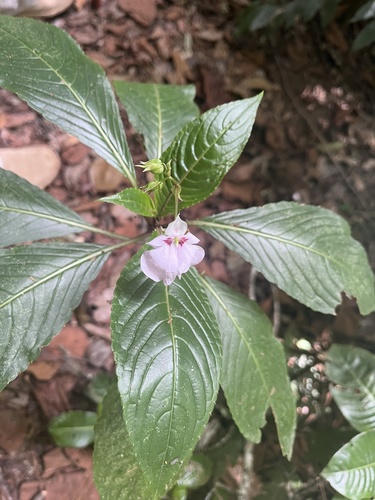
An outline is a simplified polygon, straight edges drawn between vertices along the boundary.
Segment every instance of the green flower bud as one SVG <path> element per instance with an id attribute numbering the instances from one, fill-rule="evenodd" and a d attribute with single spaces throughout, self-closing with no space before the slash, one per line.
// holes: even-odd
<path id="1" fill-rule="evenodd" d="M 149 160 L 146 162 L 141 162 L 141 164 L 136 166 L 142 167 L 144 170 L 144 172 L 150 172 L 154 174 L 159 174 L 163 173 L 165 169 L 165 165 L 164 164 L 160 159 L 156 158 L 154 159 Z"/>

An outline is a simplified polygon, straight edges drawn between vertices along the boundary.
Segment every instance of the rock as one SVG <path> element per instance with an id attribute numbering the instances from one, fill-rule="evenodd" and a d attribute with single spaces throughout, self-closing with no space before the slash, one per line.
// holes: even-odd
<path id="1" fill-rule="evenodd" d="M 54 16 L 70 7 L 74 0 L 2 0 L 0 7 L 0 13 L 3 14 L 16 16 L 45 17 L 50 17 Z"/>
<path id="2" fill-rule="evenodd" d="M 92 183 L 94 187 L 97 192 L 106 192 L 116 190 L 124 179 L 124 175 L 106 162 L 106 161 L 98 157 L 92 164 L 90 171 L 90 178 Z"/>
<path id="3" fill-rule="evenodd" d="M 0 148 L 0 167 L 6 170 L 11 171 L 38 187 L 42 189 L 46 187 L 54 180 L 58 173 L 60 168 L 60 159 L 56 152 L 46 145 L 36 145 L 27 147 L 13 148 Z"/>

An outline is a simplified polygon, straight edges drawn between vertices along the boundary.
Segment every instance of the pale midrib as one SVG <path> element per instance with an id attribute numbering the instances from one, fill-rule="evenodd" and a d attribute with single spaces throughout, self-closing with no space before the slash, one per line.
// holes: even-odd
<path id="1" fill-rule="evenodd" d="M 72 269 L 81 265 L 90 260 L 96 259 L 98 257 L 122 247 L 123 247 L 130 243 L 130 239 L 128 242 L 124 243 L 124 242 L 114 245 L 102 248 L 79 259 L 74 261 L 67 265 L 59 269 L 36 281 L 29 286 L 23 289 L 6 300 L 0 304 L 0 309 L 7 306 L 27 293 L 55 278 L 64 273 Z M 131 241 L 134 242 L 134 239 Z"/>
<path id="2" fill-rule="evenodd" d="M 162 116 L 160 99 L 160 95 L 158 89 L 156 85 L 154 85 L 154 90 L 156 103 L 157 113 L 158 126 L 157 145 L 157 158 L 160 158 L 162 153 L 162 138 L 163 134 L 162 127 Z"/>
<path id="3" fill-rule="evenodd" d="M 55 69 L 39 54 L 34 52 L 32 48 L 25 44 L 26 43 L 15 36 L 11 33 L 7 32 L 4 28 L 0 28 L 3 32 L 9 36 L 14 38 L 20 43 L 28 50 L 30 51 L 33 57 L 37 57 L 59 78 L 69 89 L 78 102 L 82 107 L 90 119 L 97 130 L 99 134 L 104 141 L 111 152 L 116 159 L 118 163 L 122 168 L 124 173 L 129 179 L 133 187 L 138 187 L 135 179 L 128 168 L 125 162 L 123 162 L 121 155 L 118 153 L 116 148 L 109 139 L 108 137 L 85 103 L 72 87 L 70 83 Z"/>
<path id="4" fill-rule="evenodd" d="M 166 440 L 167 444 L 162 462 L 163 466 L 166 462 L 166 457 L 172 431 L 172 422 L 174 414 L 174 408 L 176 393 L 176 369 L 177 363 L 176 346 L 174 328 L 173 323 L 173 319 L 171 313 L 169 298 L 169 287 L 165 285 L 166 307 L 167 305 L 168 319 L 170 328 L 172 345 L 173 359 L 173 375 L 172 390 L 171 411 L 171 415 L 169 421 L 169 426 Z M 158 487 L 160 482 L 160 476 L 159 474 Z"/>
<path id="5" fill-rule="evenodd" d="M 343 264 L 316 249 L 307 246 L 292 240 L 250 229 L 242 227 L 229 225 L 221 223 L 210 222 L 206 221 L 197 220 L 195 221 L 188 221 L 188 224 L 195 226 L 200 227 L 204 229 L 205 226 L 215 228 L 221 230 L 238 232 L 252 235 L 261 238 L 277 241 L 284 244 L 293 246 L 301 249 L 305 251 L 313 253 L 335 264 L 341 268 L 343 267 Z"/>
<path id="6" fill-rule="evenodd" d="M 59 224 L 63 224 L 92 232 L 101 234 L 124 241 L 128 241 L 128 238 L 125 237 L 112 232 L 103 230 L 92 225 L 78 222 L 60 217 L 42 213 L 31 210 L 21 209 L 13 207 L 0 206 L 0 211 L 6 211 L 14 213 L 18 213 L 24 215 L 28 215 L 37 218 L 41 218 L 55 222 Z"/>
<path id="7" fill-rule="evenodd" d="M 272 402 L 272 397 L 268 391 L 268 385 L 265 380 L 261 369 L 252 349 L 250 345 L 244 337 L 243 334 L 242 329 L 225 304 L 221 299 L 216 292 L 211 286 L 206 279 L 201 276 L 201 279 L 204 285 L 216 299 L 232 322 L 234 326 L 241 338 L 243 342 L 246 346 L 255 364 L 262 381 L 265 390 L 269 399 L 269 402 L 273 408 Z"/>
<path id="8" fill-rule="evenodd" d="M 187 169 L 185 173 L 183 174 L 178 182 L 180 186 L 186 178 L 207 153 L 221 138 L 248 110 L 247 108 L 234 120 L 225 128 L 222 131 L 216 139 L 208 146 L 191 166 L 191 167 Z M 159 212 L 160 215 L 163 211 L 168 204 L 173 195 L 172 190 L 170 190 Z M 197 120 L 198 120 L 203 117 L 198 117 Z"/>

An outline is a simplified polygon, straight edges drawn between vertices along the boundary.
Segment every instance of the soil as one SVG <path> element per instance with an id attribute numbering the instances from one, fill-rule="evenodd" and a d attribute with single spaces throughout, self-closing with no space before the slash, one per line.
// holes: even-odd
<path id="1" fill-rule="evenodd" d="M 80 44 L 85 53 L 103 67 L 110 79 L 181 84 L 194 83 L 197 91 L 196 101 L 203 111 L 232 100 L 265 92 L 251 138 L 240 159 L 211 199 L 186 211 L 189 218 L 283 200 L 292 200 L 326 207 L 344 216 L 351 225 L 354 235 L 368 250 L 371 263 L 375 265 L 375 164 L 374 89 L 375 83 L 374 48 L 355 54 L 349 50 L 354 27 L 343 26 L 338 18 L 324 32 L 315 22 L 267 37 L 263 33 L 247 34 L 239 39 L 234 34 L 238 18 L 247 0 L 96 0 L 76 0 L 69 10 L 48 21 L 65 30 Z M 100 275 L 91 286 L 69 323 L 30 367 L 6 388 L 0 396 L 0 498 L 27 500 L 43 498 L 63 500 L 99 498 L 92 481 L 91 449 L 61 449 L 55 446 L 48 432 L 48 422 L 62 412 L 73 409 L 95 411 L 96 404 L 87 394 L 87 385 L 99 373 L 112 374 L 113 366 L 109 328 L 110 303 L 116 281 L 122 268 L 136 250 L 136 245 L 111 256 Z M 246 293 L 251 289 L 261 306 L 275 321 L 279 335 L 290 348 L 289 366 L 300 383 L 299 417 L 301 430 L 315 424 L 321 409 L 331 405 L 327 394 L 320 354 L 333 341 L 355 344 L 374 351 L 374 317 L 360 318 L 355 303 L 346 299 L 335 317 L 313 313 L 270 286 L 243 261 L 204 234 L 198 233 L 209 256 L 198 269 Z M 122 177 L 85 146 L 47 122 L 13 95 L 0 89 L 0 147 L 49 146 L 60 158 L 53 182 L 48 178 L 45 190 L 81 214 L 85 220 L 102 228 L 132 237 L 145 229 L 146 221 L 121 207 L 96 202 L 98 198 L 125 187 Z M 326 483 L 317 477 L 319 470 L 304 461 L 301 451 L 309 446 L 303 431 L 298 435 L 295 465 L 306 489 L 294 498 L 329 498 L 331 493 Z M 260 493 L 266 482 L 264 472 L 278 453 L 277 445 L 268 441 L 257 446 L 252 477 L 253 491 Z M 313 404 L 301 360 L 305 359 L 321 373 L 319 398 Z M 243 470 L 241 456 L 221 479 L 228 490 L 235 492 L 239 486 Z M 129 143 L 136 164 L 145 159 L 141 141 L 123 114 Z M 38 151 L 33 152 L 33 181 L 37 182 L 43 168 Z M 109 242 L 103 235 L 84 235 L 75 238 L 101 244 Z M 296 338 L 306 339 L 312 348 L 308 353 L 296 347 Z M 340 416 L 336 416 L 335 426 L 340 425 Z"/>

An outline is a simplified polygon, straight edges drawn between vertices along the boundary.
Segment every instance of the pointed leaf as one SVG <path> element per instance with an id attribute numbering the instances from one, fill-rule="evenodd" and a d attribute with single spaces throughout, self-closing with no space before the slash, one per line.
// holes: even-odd
<path id="1" fill-rule="evenodd" d="M 150 196 L 140 189 L 132 188 L 128 188 L 118 193 L 108 197 L 101 198 L 101 201 L 112 203 L 124 206 L 133 212 L 147 217 L 156 217 L 156 211 L 153 200 Z"/>
<path id="2" fill-rule="evenodd" d="M 96 413 L 89 411 L 69 411 L 59 415 L 51 420 L 48 427 L 48 430 L 58 447 L 68 447 L 83 448 L 88 446 L 93 443 L 94 435 L 94 426 L 96 419 Z"/>
<path id="3" fill-rule="evenodd" d="M 266 422 L 265 413 L 271 405 L 277 426 L 282 452 L 290 458 L 292 452 L 296 421 L 296 406 L 287 372 L 284 350 L 281 344 L 274 336 L 271 323 L 264 313 L 256 303 L 225 285 L 212 279 L 202 278 L 206 290 L 220 329 L 223 346 L 223 356 L 221 382 L 232 415 L 242 434 L 252 442 L 259 442 L 261 438 L 260 430 Z"/>
<path id="4" fill-rule="evenodd" d="M 364 432 L 356 436 L 339 450 L 332 458 L 321 474 L 331 485 L 335 489 L 347 498 L 353 500 L 369 499 L 375 497 L 375 430 Z"/>
<path id="5" fill-rule="evenodd" d="M 16 247 L 6 250 L 0 250 L 0 323 L 1 327 L 0 344 L 0 385 L 1 389 L 38 356 L 41 347 L 49 343 L 53 335 L 57 334 L 69 319 L 72 311 L 78 305 L 85 290 L 98 273 L 107 258 L 106 254 L 114 248 L 83 244 L 55 244 L 36 244 L 24 247 Z"/>
<path id="6" fill-rule="evenodd" d="M 356 22 L 366 20 L 375 17 L 375 2 L 374 0 L 370 0 L 360 7 L 352 17 L 349 22 Z"/>
<path id="7" fill-rule="evenodd" d="M 66 33 L 50 24 L 30 19 L 0 16 L 0 86 L 19 95 L 23 99 L 34 109 L 68 133 L 74 135 L 83 143 L 94 149 L 99 155 L 127 176 L 136 187 L 134 167 L 131 158 L 113 91 L 102 69 L 84 54 L 72 38 Z"/>
<path id="8" fill-rule="evenodd" d="M 118 382 L 127 429 L 136 454 L 143 470 L 157 491 L 161 485 L 168 486 L 178 474 L 182 465 L 189 457 L 207 421 L 214 404 L 218 390 L 221 355 L 220 340 L 215 319 L 196 272 L 194 268 L 167 287 L 161 282 L 155 283 L 144 275 L 140 268 L 140 251 L 124 269 L 116 287 L 113 304 L 111 322 L 113 345 L 117 367 Z"/>
<path id="9" fill-rule="evenodd" d="M 164 487 L 154 491 L 144 474 L 134 454 L 124 423 L 120 397 L 116 381 L 109 390 L 103 401 L 102 410 L 95 425 L 94 466 L 93 470 L 95 483 L 102 500 L 127 500 L 132 499 L 137 500 L 152 499 L 154 494 L 157 499 L 161 497 L 164 491 Z"/>
<path id="10" fill-rule="evenodd" d="M 342 345 L 332 345 L 327 353 L 326 372 L 328 377 L 336 386 L 331 385 L 330 390 L 336 403 L 345 417 L 354 428 L 359 431 L 375 430 L 375 356 L 369 352 L 360 348 Z"/>
<path id="11" fill-rule="evenodd" d="M 89 230 L 91 226 L 74 212 L 48 194 L 13 173 L 0 168 L 0 246 L 7 246 L 28 241 L 67 235 L 71 233 Z"/>
<path id="12" fill-rule="evenodd" d="M 149 159 L 160 158 L 161 154 L 171 143 L 182 127 L 199 115 L 199 108 L 194 104 L 195 88 L 191 85 L 184 86 L 114 81 L 114 87 L 127 112 L 130 121 L 137 131 L 144 137 L 146 153 Z"/>
<path id="13" fill-rule="evenodd" d="M 179 205 L 180 209 L 193 205 L 207 198 L 217 187 L 224 176 L 230 169 L 239 157 L 249 138 L 262 94 L 258 96 L 225 104 L 208 111 L 185 126 L 162 156 L 162 161 L 167 165 L 170 161 L 172 177 L 181 185 L 181 201 Z M 161 190 L 156 192 L 155 198 L 159 216 L 174 212 L 174 198 L 172 189 L 173 185 L 171 181 L 167 181 Z"/>
<path id="14" fill-rule="evenodd" d="M 205 230 L 248 261 L 270 281 L 274 283 L 288 294 L 313 309 L 325 313 L 334 313 L 336 306 L 341 303 L 341 292 L 356 298 L 361 314 L 368 314 L 375 308 L 374 278 L 365 253 L 361 245 L 350 237 L 350 228 L 343 218 L 326 209 L 289 202 L 281 202 L 254 208 L 227 212 L 190 223 Z"/>
<path id="15" fill-rule="evenodd" d="M 375 20 L 373 20 L 364 27 L 356 37 L 352 45 L 351 50 L 356 51 L 360 50 L 366 47 L 375 42 Z"/>

